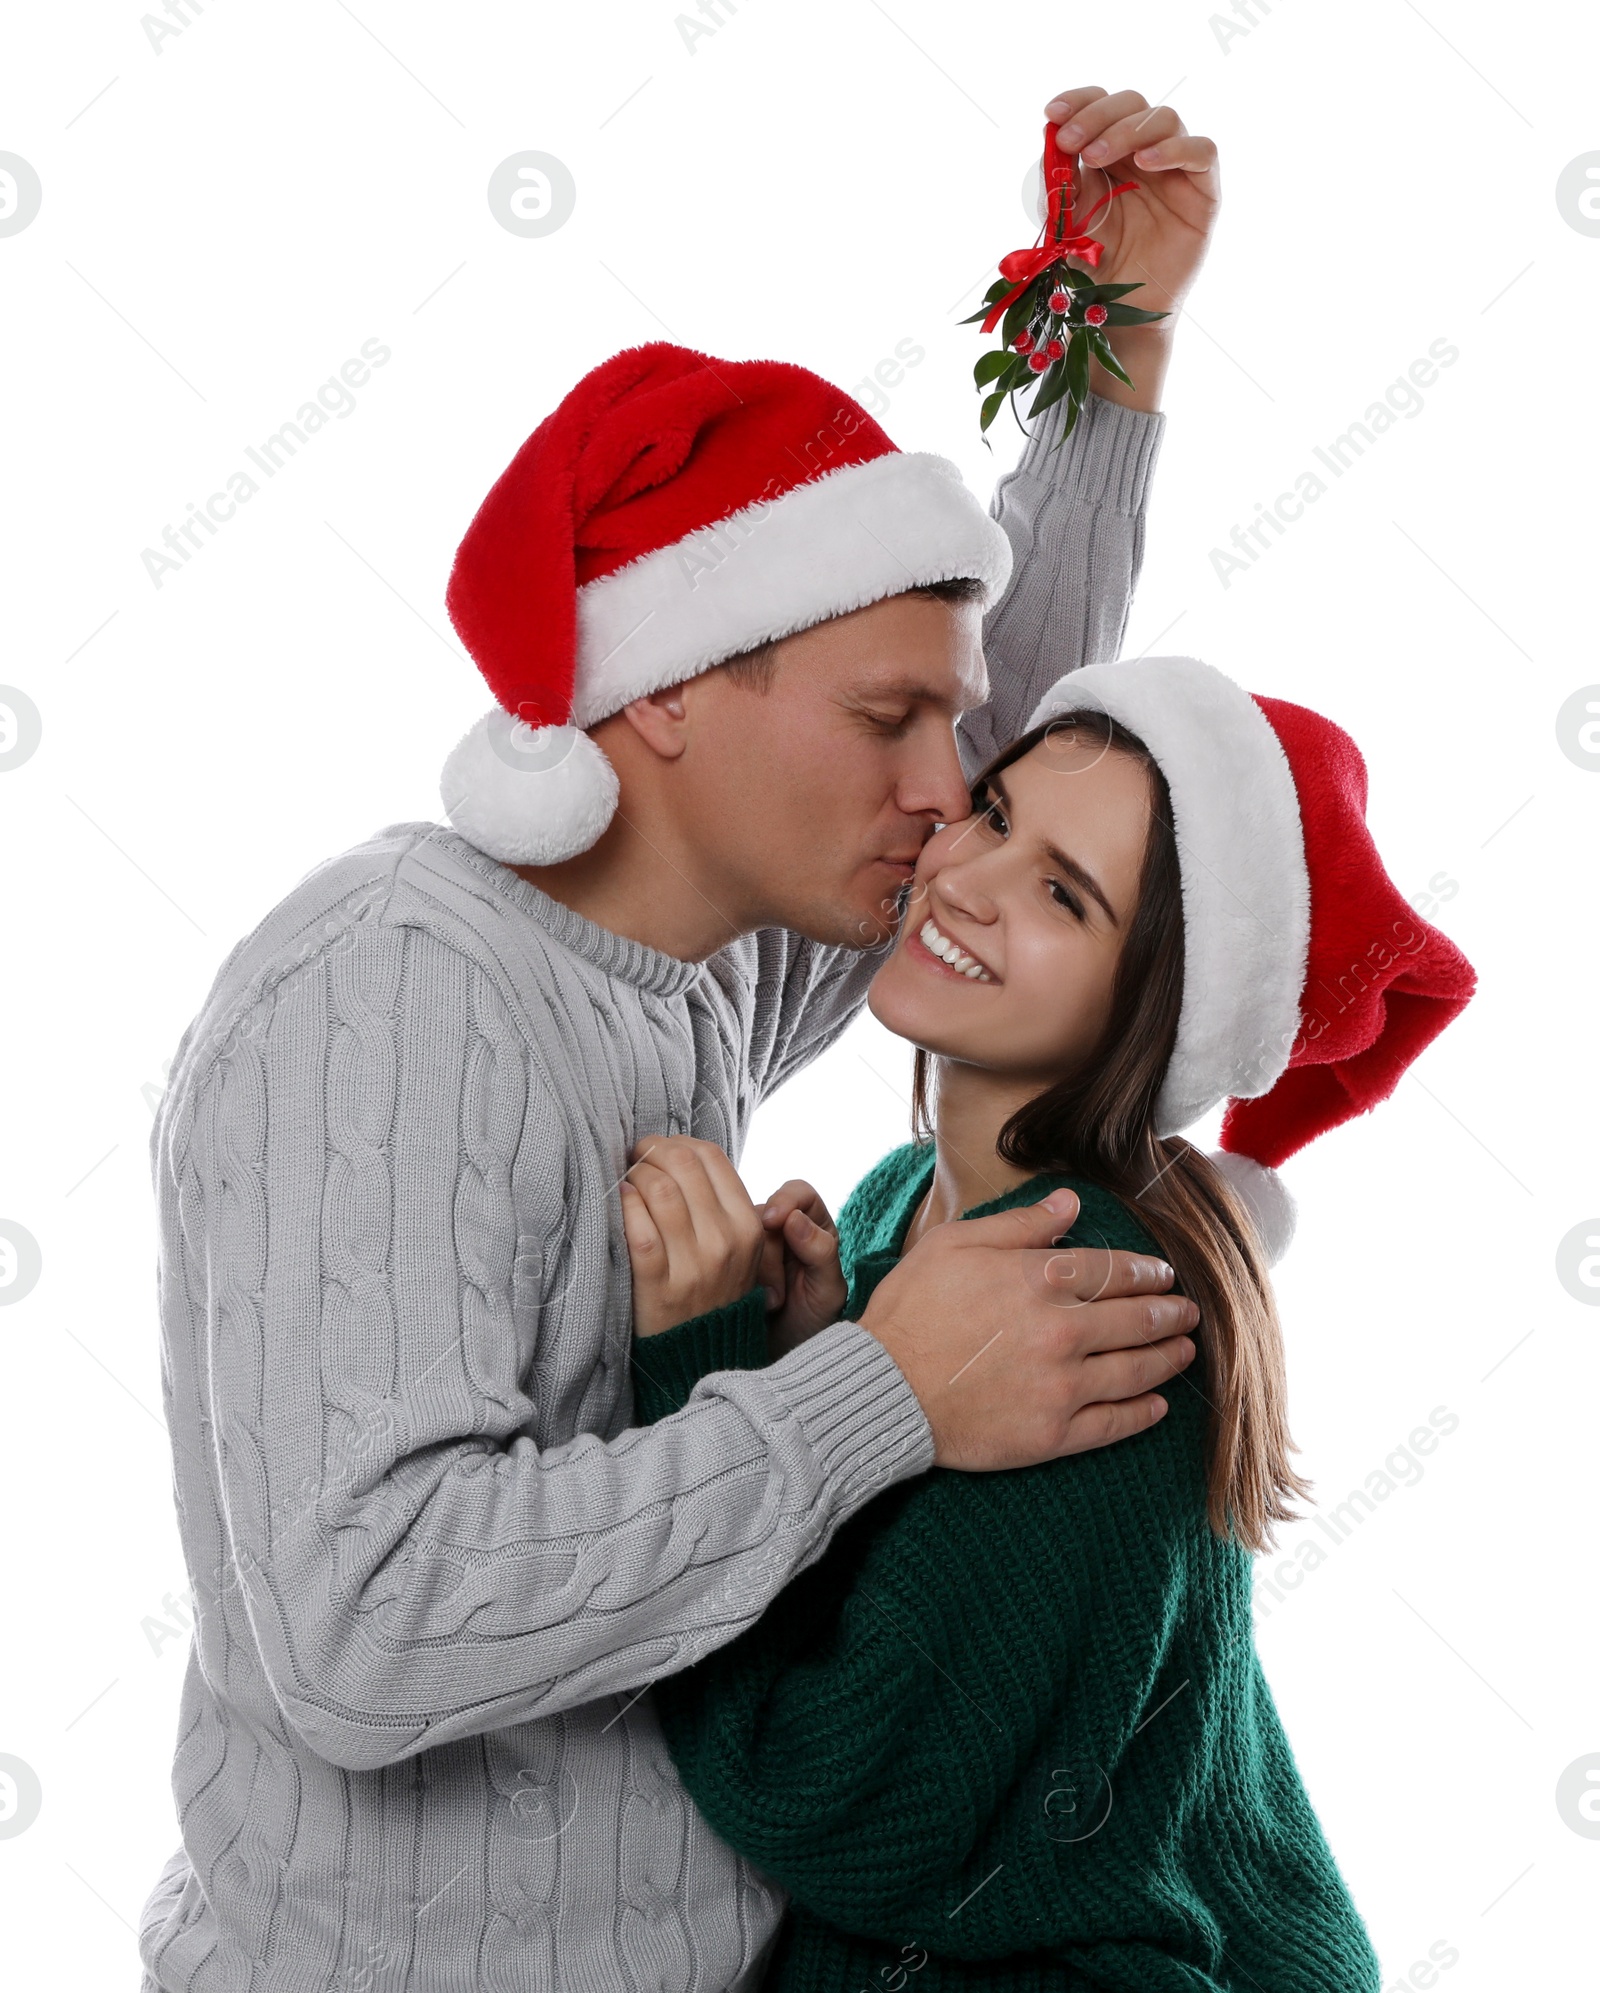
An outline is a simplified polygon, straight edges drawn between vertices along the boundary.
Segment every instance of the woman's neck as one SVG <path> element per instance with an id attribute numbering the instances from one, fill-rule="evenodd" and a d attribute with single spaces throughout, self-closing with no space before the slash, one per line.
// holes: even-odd
<path id="1" fill-rule="evenodd" d="M 1035 1172 L 1016 1166 L 999 1156 L 997 1146 L 1001 1130 L 1017 1109 L 1036 1096 L 1041 1084 L 938 1058 L 934 1062 L 935 1111 L 934 1115 L 935 1169 L 929 1192 L 913 1217 L 905 1242 L 907 1249 L 930 1227 L 959 1218 L 964 1211 L 999 1197 L 1027 1181 Z"/>

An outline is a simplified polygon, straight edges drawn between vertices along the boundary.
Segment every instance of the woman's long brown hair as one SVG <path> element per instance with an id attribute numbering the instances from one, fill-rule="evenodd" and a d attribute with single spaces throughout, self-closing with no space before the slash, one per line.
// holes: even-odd
<path id="1" fill-rule="evenodd" d="M 1183 1138 L 1155 1134 L 1155 1105 L 1176 1041 L 1184 971 L 1181 871 L 1167 783 L 1144 742 L 1100 713 L 1083 713 L 1036 728 L 995 756 L 972 785 L 975 810 L 990 802 L 987 779 L 1066 726 L 1089 745 L 1130 756 L 1144 766 L 1151 781 L 1152 807 L 1137 904 L 1116 970 L 1108 1026 L 1093 1056 L 1013 1113 L 999 1136 L 998 1153 L 1019 1169 L 1080 1175 L 1123 1199 L 1155 1238 L 1201 1315 L 1200 1354 L 1196 1365 L 1210 1408 L 1207 1439 L 1208 1517 L 1213 1530 L 1254 1550 L 1271 1548 L 1273 1523 L 1295 1518 L 1289 1501 L 1310 1494 L 1310 1485 L 1290 1467 L 1282 1338 L 1270 1282 L 1251 1219 L 1206 1155 Z M 919 1047 L 914 1068 L 913 1127 L 919 1140 L 930 1139 L 934 1073 L 930 1056 Z"/>

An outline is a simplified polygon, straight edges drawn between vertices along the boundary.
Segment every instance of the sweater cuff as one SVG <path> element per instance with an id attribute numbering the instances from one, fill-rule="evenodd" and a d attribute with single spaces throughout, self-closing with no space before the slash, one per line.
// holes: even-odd
<path id="1" fill-rule="evenodd" d="M 1165 426 L 1165 415 L 1133 410 L 1091 393 L 1069 438 L 1057 446 L 1067 407 L 1063 399 L 1031 424 L 1016 473 L 1053 486 L 1084 503 L 1102 505 L 1126 516 L 1136 516 L 1145 506 Z"/>
<path id="2" fill-rule="evenodd" d="M 740 1299 L 649 1337 L 633 1337 L 632 1368 L 636 1424 L 649 1425 L 682 1409 L 702 1377 L 721 1371 L 762 1369 L 768 1364 L 768 1354 L 765 1288 L 756 1287 Z"/>
<path id="3" fill-rule="evenodd" d="M 933 1437 L 922 1408 L 903 1373 L 877 1338 L 856 1323 L 844 1321 L 820 1331 L 765 1372 L 763 1382 L 799 1421 L 810 1443 L 841 1521 L 890 1484 L 926 1471 L 934 1463 Z"/>

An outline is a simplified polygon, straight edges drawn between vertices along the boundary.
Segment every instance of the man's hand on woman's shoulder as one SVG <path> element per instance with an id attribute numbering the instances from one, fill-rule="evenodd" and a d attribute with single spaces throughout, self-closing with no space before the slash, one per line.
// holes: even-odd
<path id="1" fill-rule="evenodd" d="M 1199 1322 L 1194 1302 L 1169 1293 L 1174 1273 L 1164 1262 L 1133 1253 L 1051 1249 L 1077 1218 L 1078 1198 L 1064 1189 L 1033 1205 L 938 1226 L 924 1235 L 877 1287 L 861 1318 L 903 1371 L 932 1427 L 937 1465 L 976 1471 L 1022 1467 L 1112 1443 L 1150 1427 L 1167 1409 L 1155 1390 L 1191 1362 L 1195 1347 L 1184 1332 Z"/>

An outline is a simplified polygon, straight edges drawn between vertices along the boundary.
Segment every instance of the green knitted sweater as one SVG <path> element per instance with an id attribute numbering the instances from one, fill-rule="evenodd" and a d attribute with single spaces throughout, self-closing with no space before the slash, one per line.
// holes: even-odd
<path id="1" fill-rule="evenodd" d="M 780 1993 L 1219 1993 L 1376 1993 L 1380 1968 L 1300 1781 L 1252 1641 L 1249 1553 L 1214 1537 L 1206 1519 L 1204 1333 L 1194 1366 L 1165 1390 L 1170 1412 L 1155 1428 L 1114 1446 L 1029 1469 L 977 1475 L 936 1469 L 869 1502 L 747 1632 L 654 1690 L 666 1738 L 687 1788 L 713 1828 L 791 1896 L 765 1987 Z M 681 1408 L 700 1374 L 766 1362 L 761 1295 L 635 1345 L 638 1413 L 647 1422 Z M 894 1262 L 933 1168 L 932 1148 L 909 1145 L 890 1154 L 852 1193 L 839 1222 L 853 1317 Z M 966 1217 L 1034 1201 L 1065 1183 L 1081 1197 L 1076 1243 L 1159 1251 L 1117 1199 L 1074 1178 L 1043 1175 Z"/>

